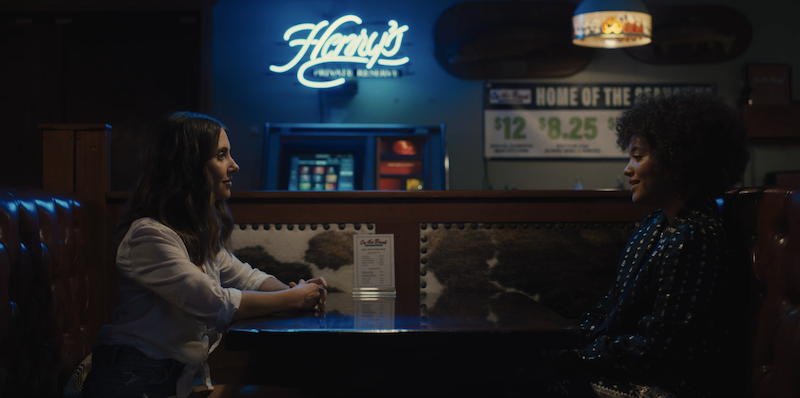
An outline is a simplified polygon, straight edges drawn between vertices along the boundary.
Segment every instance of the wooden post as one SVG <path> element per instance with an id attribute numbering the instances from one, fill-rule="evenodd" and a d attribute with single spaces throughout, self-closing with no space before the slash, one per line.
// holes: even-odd
<path id="1" fill-rule="evenodd" d="M 109 262 L 108 250 L 110 238 L 106 232 L 106 193 L 109 187 L 110 137 L 111 126 L 104 124 L 43 124 L 39 126 L 43 131 L 43 189 L 47 191 L 68 192 L 76 194 L 83 206 L 86 217 L 85 237 L 88 250 L 86 254 L 88 263 L 87 268 L 90 289 L 89 312 L 92 328 L 90 335 L 96 337 L 102 325 L 110 322 L 111 303 L 109 299 L 113 297 L 115 280 L 109 271 L 113 269 Z"/>
<path id="2" fill-rule="evenodd" d="M 75 131 L 71 130 L 57 130 L 45 130 L 43 133 L 43 188 L 48 191 L 74 192 Z"/>

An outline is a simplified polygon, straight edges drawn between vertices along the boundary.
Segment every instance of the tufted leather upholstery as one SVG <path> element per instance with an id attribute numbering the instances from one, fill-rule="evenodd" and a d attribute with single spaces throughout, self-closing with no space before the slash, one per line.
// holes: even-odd
<path id="1" fill-rule="evenodd" d="M 80 361 L 92 351 L 88 312 L 86 244 L 84 236 L 85 214 L 80 202 L 67 194 L 17 190 L 12 188 L 0 186 L 0 396 L 7 397 L 42 396 L 59 396 L 64 383 Z"/>
<path id="2" fill-rule="evenodd" d="M 752 378 L 756 397 L 800 397 L 800 188 L 790 189 L 766 189 L 757 204 L 757 236 L 752 247 L 752 263 L 756 284 L 756 312 L 757 318 L 753 356 Z"/>
<path id="3" fill-rule="evenodd" d="M 725 214 L 727 226 L 733 236 L 734 247 L 744 259 L 750 286 L 749 303 L 732 302 L 732 305 L 749 307 L 750 311 L 742 312 L 741 324 L 747 335 L 747 352 L 743 352 L 748 362 L 749 382 L 747 389 L 755 398 L 790 397 L 800 397 L 800 311 L 800 188 L 791 189 L 777 188 L 749 188 L 727 193 Z"/>

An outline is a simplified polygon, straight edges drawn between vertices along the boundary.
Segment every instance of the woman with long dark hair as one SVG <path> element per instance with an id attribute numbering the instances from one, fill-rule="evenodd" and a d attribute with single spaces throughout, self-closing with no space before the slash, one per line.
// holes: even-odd
<path id="1" fill-rule="evenodd" d="M 142 175 L 119 222 L 115 237 L 118 243 L 116 262 L 118 281 L 118 304 L 112 314 L 112 324 L 103 327 L 93 351 L 92 368 L 83 387 L 83 397 L 187 397 L 193 388 L 195 375 L 198 371 L 207 387 L 212 388 L 206 360 L 229 325 L 237 319 L 291 310 L 324 310 L 327 284 L 322 277 L 287 285 L 275 278 L 238 260 L 231 252 L 230 240 L 234 223 L 225 203 L 231 194 L 232 176 L 239 168 L 231 155 L 231 147 L 225 127 L 212 117 L 198 113 L 178 112 L 167 116 L 156 125 L 146 150 Z"/>

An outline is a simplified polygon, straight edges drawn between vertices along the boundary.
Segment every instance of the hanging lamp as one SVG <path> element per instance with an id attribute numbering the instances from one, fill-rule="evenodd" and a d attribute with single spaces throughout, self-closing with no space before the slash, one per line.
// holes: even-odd
<path id="1" fill-rule="evenodd" d="M 575 9 L 572 20 L 573 30 L 573 43 L 582 46 L 600 48 L 618 48 L 645 45 L 651 42 L 652 28 L 652 20 L 647 8 L 640 0 L 583 0 Z"/>

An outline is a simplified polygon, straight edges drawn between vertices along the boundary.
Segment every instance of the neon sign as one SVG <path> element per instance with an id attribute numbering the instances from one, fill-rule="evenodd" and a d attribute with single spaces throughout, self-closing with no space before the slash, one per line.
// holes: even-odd
<path id="1" fill-rule="evenodd" d="M 361 29 L 359 34 L 351 33 L 346 35 L 335 31 L 347 23 L 361 24 L 362 20 L 356 15 L 346 15 L 331 23 L 325 19 L 317 24 L 303 23 L 291 27 L 283 34 L 283 39 L 292 47 L 300 47 L 293 59 L 283 66 L 270 65 L 269 69 L 275 73 L 283 73 L 292 69 L 311 51 L 307 60 L 298 67 L 297 78 L 300 83 L 311 88 L 330 88 L 345 84 L 345 76 L 351 77 L 353 72 L 333 73 L 313 74 L 318 78 L 341 76 L 330 80 L 310 80 L 305 77 L 308 68 L 331 63 L 346 63 L 365 64 L 366 69 L 357 71 L 354 75 L 362 77 L 396 77 L 397 73 L 375 73 L 372 69 L 374 65 L 391 66 L 400 66 L 409 62 L 409 57 L 391 58 L 397 55 L 402 44 L 403 35 L 408 29 L 407 25 L 400 26 L 395 20 L 388 21 L 389 29 L 381 34 L 378 41 L 378 32 L 368 33 L 366 29 Z M 304 38 L 291 39 L 296 33 L 308 31 Z"/>

